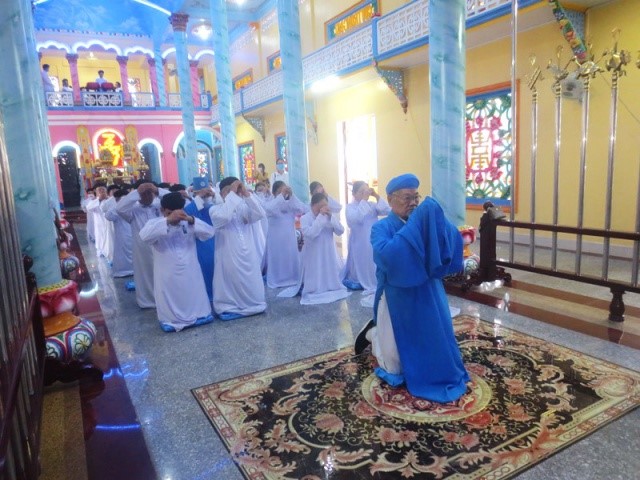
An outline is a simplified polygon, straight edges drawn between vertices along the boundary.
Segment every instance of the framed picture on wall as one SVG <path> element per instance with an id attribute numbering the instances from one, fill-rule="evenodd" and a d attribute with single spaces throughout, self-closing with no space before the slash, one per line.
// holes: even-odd
<path id="1" fill-rule="evenodd" d="M 288 171 L 287 141 L 286 134 L 283 132 L 274 135 L 275 149 L 275 157 L 274 164 L 277 159 L 282 158 L 285 164 L 285 171 Z"/>
<path id="2" fill-rule="evenodd" d="M 255 177 L 256 166 L 254 145 L 254 141 L 238 144 L 238 148 L 241 170 L 241 181 L 253 189 L 255 182 L 254 175 Z"/>

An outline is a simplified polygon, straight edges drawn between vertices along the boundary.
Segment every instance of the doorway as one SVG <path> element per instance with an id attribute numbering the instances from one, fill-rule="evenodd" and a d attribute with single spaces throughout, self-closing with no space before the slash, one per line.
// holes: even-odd
<path id="1" fill-rule="evenodd" d="M 145 180 L 152 181 L 158 183 L 162 182 L 162 179 L 160 163 L 160 154 L 156 145 L 152 143 L 145 143 L 140 150 L 142 156 L 145 163 L 148 167 L 148 169 L 141 172 L 141 177 Z"/>
<path id="2" fill-rule="evenodd" d="M 377 149 L 375 115 L 369 114 L 338 122 L 337 126 L 339 170 L 339 187 L 340 203 L 345 206 L 352 201 L 352 186 L 354 181 L 364 181 L 377 190 L 378 185 L 377 166 Z M 338 244 L 342 251 L 343 258 L 347 256 L 348 235 L 343 235 L 344 240 L 339 240 Z M 346 207 L 341 210 L 341 223 L 348 228 L 346 220 Z"/>
<path id="3" fill-rule="evenodd" d="M 76 150 L 72 147 L 68 146 L 60 149 L 57 156 L 57 162 L 61 185 L 64 208 L 67 209 L 80 206 L 81 198 L 81 190 L 79 173 Z"/>
<path id="4" fill-rule="evenodd" d="M 378 185 L 377 162 L 376 131 L 375 116 L 372 114 L 338 122 L 338 147 L 340 187 L 340 202 L 345 205 L 352 201 L 351 188 L 354 181 L 364 181 L 377 190 Z"/>

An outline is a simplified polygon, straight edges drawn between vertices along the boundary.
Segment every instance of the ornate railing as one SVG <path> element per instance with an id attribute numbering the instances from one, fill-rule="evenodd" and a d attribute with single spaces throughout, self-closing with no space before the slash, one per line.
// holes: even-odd
<path id="1" fill-rule="evenodd" d="M 73 96 L 73 92 L 46 92 L 46 98 L 47 106 L 53 108 L 69 108 L 74 106 Z"/>
<path id="2" fill-rule="evenodd" d="M 210 98 L 209 94 L 203 93 L 205 94 L 200 94 L 200 107 L 205 109 L 209 109 L 211 105 Z"/>
<path id="3" fill-rule="evenodd" d="M 84 107 L 113 108 L 123 108 L 123 96 L 121 92 L 83 92 L 82 97 L 83 105 Z"/>
<path id="4" fill-rule="evenodd" d="M 376 23 L 377 43 L 376 48 L 378 57 L 387 57 L 395 50 L 405 49 L 407 45 L 417 42 L 427 43 L 428 31 L 428 0 L 420 0 L 407 5 L 379 19 Z M 467 11 L 469 11 L 469 3 L 477 3 L 468 1 L 467 4 Z"/>
<path id="5" fill-rule="evenodd" d="M 131 106 L 137 108 L 151 108 L 155 107 L 155 100 L 152 92 L 136 92 L 131 94 Z"/>
<path id="6" fill-rule="evenodd" d="M 382 17 L 373 19 L 371 23 L 337 40 L 304 58 L 303 63 L 304 83 L 308 84 L 334 74 L 342 74 L 363 68 L 376 61 L 391 57 L 428 43 L 428 0 L 416 0 Z M 254 109 L 282 98 L 282 72 L 275 72 L 243 89 L 237 96 L 241 96 L 241 102 L 234 96 L 234 110 L 237 114 Z M 511 6 L 511 0 L 466 0 L 467 26 L 474 25 L 505 14 Z M 212 123 L 220 121 L 216 104 L 212 109 Z M 537 0 L 524 0 L 519 3 L 521 8 L 533 4 Z"/>
<path id="7" fill-rule="evenodd" d="M 181 98 L 179 93 L 168 93 L 168 107 L 171 108 L 181 108 Z"/>
<path id="8" fill-rule="evenodd" d="M 282 97 L 283 91 L 283 86 L 282 71 L 277 71 L 258 81 L 244 89 L 242 94 L 243 98 L 243 105 L 245 110 L 249 110 L 270 102 L 278 98 Z"/>

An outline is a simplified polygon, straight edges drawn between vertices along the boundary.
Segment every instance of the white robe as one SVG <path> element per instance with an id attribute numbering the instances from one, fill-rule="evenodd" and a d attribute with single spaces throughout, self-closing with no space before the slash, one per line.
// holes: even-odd
<path id="1" fill-rule="evenodd" d="M 214 301 L 214 309 L 217 314 L 232 313 L 247 316 L 263 312 L 266 308 L 265 293 L 258 255 L 256 249 L 251 225 L 265 216 L 265 212 L 255 196 L 241 197 L 232 192 L 226 196 L 224 203 L 210 207 L 210 214 L 215 232 L 215 266 L 213 283 Z"/>
<path id="2" fill-rule="evenodd" d="M 112 242 L 109 235 L 109 232 L 112 228 L 109 222 L 106 221 L 103 210 L 101 208 L 101 204 L 107 201 L 96 198 L 87 204 L 87 211 L 93 215 L 94 223 L 94 228 L 95 244 L 98 257 L 104 257 L 110 260 L 108 255 L 112 254 L 111 248 Z"/>
<path id="3" fill-rule="evenodd" d="M 376 203 L 364 200 L 351 202 L 346 208 L 346 218 L 350 231 L 348 243 L 348 254 L 344 270 L 340 278 L 358 283 L 364 288 L 362 302 L 364 306 L 373 307 L 373 296 L 377 289 L 376 270 L 370 238 L 372 225 L 378 221 L 378 216 L 388 214 L 391 210 L 389 204 L 381 197 Z"/>
<path id="4" fill-rule="evenodd" d="M 338 256 L 334 239 L 334 234 L 342 236 L 344 229 L 337 214 L 332 214 L 330 220 L 327 215 L 319 214 L 316 218 L 312 212 L 308 212 L 301 217 L 301 225 L 304 241 L 302 252 L 303 274 L 303 286 L 301 304 L 305 305 L 329 303 L 348 297 L 350 293 L 342 283 L 339 275 L 342 266 Z"/>
<path id="5" fill-rule="evenodd" d="M 253 239 L 260 266 L 261 274 L 265 272 L 267 267 L 266 248 L 266 242 L 267 230 L 264 225 L 265 216 L 258 221 L 250 224 Z M 251 195 L 256 201 L 259 204 L 264 208 L 264 204 L 256 194 L 252 193 Z"/>
<path id="6" fill-rule="evenodd" d="M 211 317 L 211 309 L 196 252 L 196 238 L 202 241 L 212 238 L 215 230 L 197 217 L 193 226 L 184 220 L 177 225 L 168 225 L 165 217 L 150 219 L 139 232 L 140 240 L 151 245 L 153 253 L 154 275 L 154 290 L 158 319 L 160 323 L 172 326 L 177 332 L 194 324 L 196 320 Z"/>
<path id="7" fill-rule="evenodd" d="M 110 197 L 100 203 L 100 208 L 103 214 L 105 227 L 106 227 L 105 248 L 107 252 L 106 256 L 109 262 L 113 263 L 113 257 L 115 236 L 114 227 L 113 223 L 108 221 L 104 215 L 106 212 L 116 205 L 116 200 L 114 197 Z"/>
<path id="8" fill-rule="evenodd" d="M 293 195 L 287 200 L 280 194 L 264 204 L 269 224 L 268 230 L 266 255 L 268 268 L 267 273 L 267 287 L 272 288 L 288 287 L 299 283 L 301 274 L 301 262 L 296 235 L 295 224 L 296 216 L 304 214 L 309 208 Z"/>
<path id="9" fill-rule="evenodd" d="M 139 201 L 140 197 L 137 190 L 133 190 L 118 202 L 116 208 L 117 213 L 131 225 L 133 244 L 133 258 L 134 278 L 136 289 L 136 302 L 140 308 L 155 308 L 153 285 L 153 255 L 150 245 L 140 239 L 139 233 L 148 220 L 161 217 L 160 206 L 160 199 L 156 197 L 150 206 L 143 206 Z M 162 195 L 167 190 L 161 190 Z"/>
<path id="10" fill-rule="evenodd" d="M 90 202 L 96 198 L 94 197 L 87 197 L 81 200 L 81 206 L 82 210 L 86 213 L 87 225 L 87 234 L 89 242 L 95 242 L 94 223 L 94 215 L 92 211 L 88 211 L 87 207 Z"/>
<path id="11" fill-rule="evenodd" d="M 125 277 L 133 275 L 132 246 L 132 236 L 130 224 L 123 219 L 116 211 L 116 203 L 113 203 L 104 213 L 105 219 L 113 224 L 114 235 L 113 250 L 112 277 Z"/>

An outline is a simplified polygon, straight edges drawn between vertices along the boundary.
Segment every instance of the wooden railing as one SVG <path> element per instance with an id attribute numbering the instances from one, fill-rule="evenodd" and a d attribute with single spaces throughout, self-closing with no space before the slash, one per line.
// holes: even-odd
<path id="1" fill-rule="evenodd" d="M 538 265 L 533 262 L 526 263 L 518 262 L 513 259 L 509 261 L 497 258 L 496 252 L 498 227 L 506 227 L 510 229 L 523 229 L 531 232 L 542 231 L 600 238 L 605 239 L 616 239 L 633 241 L 636 249 L 640 241 L 640 232 L 629 232 L 533 223 L 507 220 L 500 212 L 491 205 L 487 205 L 480 224 L 480 265 L 477 273 L 471 276 L 466 286 L 499 279 L 503 279 L 508 283 L 512 277 L 503 269 L 510 268 L 609 288 L 613 296 L 610 306 L 609 320 L 620 322 L 624 320 L 625 307 L 622 296 L 626 292 L 640 293 L 640 287 L 638 283 L 638 270 L 633 261 L 629 263 L 628 281 L 610 279 L 607 275 L 603 274 L 599 276 L 589 275 L 575 271 L 566 271 Z M 551 251 L 553 256 L 557 255 L 557 251 Z"/>

